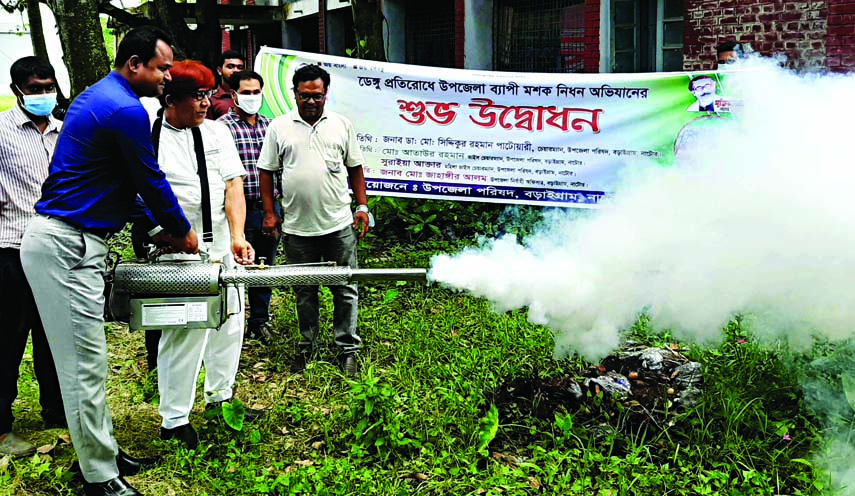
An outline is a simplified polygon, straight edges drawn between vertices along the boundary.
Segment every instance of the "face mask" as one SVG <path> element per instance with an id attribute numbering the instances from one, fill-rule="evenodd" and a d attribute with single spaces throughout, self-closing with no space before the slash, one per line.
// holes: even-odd
<path id="1" fill-rule="evenodd" d="M 36 116 L 46 116 L 50 114 L 56 106 L 57 102 L 57 93 L 45 93 L 43 94 L 39 94 L 29 95 L 23 94 L 23 108 L 29 113 Z"/>
<path id="2" fill-rule="evenodd" d="M 252 95 L 237 94 L 238 99 L 236 103 L 236 106 L 248 114 L 253 115 L 257 114 L 261 107 L 262 103 L 262 94 Z"/>

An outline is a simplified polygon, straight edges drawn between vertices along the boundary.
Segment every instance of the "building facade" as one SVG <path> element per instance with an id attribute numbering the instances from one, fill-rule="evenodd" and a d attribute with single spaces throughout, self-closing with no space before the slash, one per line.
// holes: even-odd
<path id="1" fill-rule="evenodd" d="M 648 72 L 712 69 L 716 60 L 715 45 L 732 39 L 761 54 L 783 56 L 788 66 L 805 71 L 845 72 L 855 68 L 855 0 L 784 1 L 744 0 L 432 0 L 384 0 L 382 9 L 387 60 L 391 62 L 485 70 L 535 72 Z M 279 47 L 342 56 L 355 45 L 350 3 L 346 0 L 299 0 L 285 4 L 286 14 Z"/>

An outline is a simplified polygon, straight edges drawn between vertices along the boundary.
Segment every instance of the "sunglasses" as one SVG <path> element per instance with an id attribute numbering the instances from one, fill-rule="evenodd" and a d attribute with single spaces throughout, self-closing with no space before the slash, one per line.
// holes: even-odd
<path id="1" fill-rule="evenodd" d="M 304 101 L 308 101 L 313 100 L 311 101 L 319 102 L 323 100 L 325 96 L 326 95 L 322 93 L 320 94 L 306 94 L 298 93 L 297 95 L 300 100 Z"/>
<path id="2" fill-rule="evenodd" d="M 189 97 L 194 99 L 195 101 L 200 102 L 206 99 L 210 99 L 216 91 L 213 90 L 201 90 L 193 92 L 187 94 Z"/>

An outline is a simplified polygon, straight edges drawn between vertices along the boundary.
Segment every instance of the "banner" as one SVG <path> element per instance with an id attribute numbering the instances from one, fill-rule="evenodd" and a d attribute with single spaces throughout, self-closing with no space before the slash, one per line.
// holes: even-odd
<path id="1" fill-rule="evenodd" d="M 612 193 L 622 169 L 654 164 L 669 166 L 704 136 L 706 130 L 727 121 L 734 106 L 721 73 L 557 74 L 474 71 L 377 62 L 263 47 L 256 59 L 256 70 L 265 78 L 263 114 L 272 118 L 297 109 L 291 80 L 295 70 L 305 64 L 319 64 L 332 75 L 325 108 L 345 115 L 354 123 L 365 160 L 364 171 L 369 194 L 405 197 L 592 208 Z"/>

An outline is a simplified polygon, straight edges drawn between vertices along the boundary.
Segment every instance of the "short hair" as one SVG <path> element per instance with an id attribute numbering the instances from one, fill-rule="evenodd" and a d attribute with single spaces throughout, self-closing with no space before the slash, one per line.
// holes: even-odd
<path id="1" fill-rule="evenodd" d="M 175 97 L 187 95 L 204 88 L 211 89 L 215 88 L 216 82 L 212 71 L 199 61 L 191 60 L 184 60 L 175 63 L 170 70 L 171 80 L 166 83 L 163 93 L 160 98 L 163 106 L 167 95 Z"/>
<path id="2" fill-rule="evenodd" d="M 122 67 L 132 56 L 137 55 L 146 65 L 155 56 L 157 48 L 157 42 L 161 41 L 171 46 L 173 43 L 172 39 L 162 29 L 152 26 L 144 26 L 133 29 L 126 34 L 121 41 L 118 47 L 114 64 L 115 68 Z"/>
<path id="3" fill-rule="evenodd" d="M 713 78 L 707 75 L 700 75 L 702 76 L 697 76 L 693 78 L 690 80 L 688 88 L 690 91 L 693 90 L 694 84 L 697 81 L 704 79 L 709 79 L 715 82 Z"/>
<path id="4" fill-rule="evenodd" d="M 241 53 L 234 50 L 225 50 L 220 56 L 219 60 L 218 67 L 222 67 L 227 59 L 238 59 L 245 63 L 245 57 Z"/>
<path id="5" fill-rule="evenodd" d="M 249 70 L 234 72 L 229 79 L 228 84 L 231 89 L 235 91 L 239 88 L 241 81 L 246 80 L 258 80 L 262 89 L 264 86 L 264 81 L 261 75 L 253 71 Z"/>
<path id="6" fill-rule="evenodd" d="M 321 79 L 324 85 L 324 91 L 326 92 L 330 86 L 330 77 L 329 73 L 319 66 L 311 64 L 307 64 L 296 70 L 292 78 L 293 87 L 295 91 L 300 83 Z"/>
<path id="7" fill-rule="evenodd" d="M 32 76 L 42 79 L 51 79 L 56 81 L 55 70 L 51 64 L 36 56 L 27 56 L 17 60 L 12 64 L 10 71 L 11 81 L 20 89 L 23 84 Z"/>
<path id="8" fill-rule="evenodd" d="M 716 50 L 717 56 L 725 52 L 733 51 L 737 52 L 741 52 L 741 47 L 737 42 L 733 41 L 725 41 L 716 46 Z"/>

